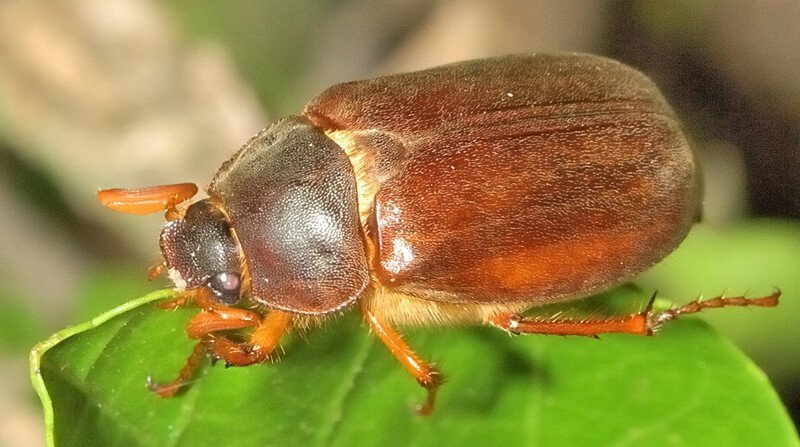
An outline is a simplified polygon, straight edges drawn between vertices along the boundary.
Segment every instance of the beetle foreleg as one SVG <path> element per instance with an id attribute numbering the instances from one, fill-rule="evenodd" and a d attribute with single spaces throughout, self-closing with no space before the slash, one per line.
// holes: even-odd
<path id="1" fill-rule="evenodd" d="M 148 389 L 156 393 L 163 398 L 167 398 L 172 397 L 192 378 L 204 357 L 206 352 L 202 343 L 197 343 L 192 352 L 181 369 L 176 379 L 167 383 L 154 382 L 149 375 L 147 381 Z"/>
<path id="2" fill-rule="evenodd" d="M 206 311 L 210 311 L 224 312 L 233 308 L 225 306 L 216 301 L 208 287 L 199 287 L 181 291 L 173 298 L 158 303 L 158 307 L 167 310 L 171 310 L 188 306 L 196 306 Z"/>
<path id="3" fill-rule="evenodd" d="M 159 302 L 157 305 L 160 308 L 166 310 L 172 310 L 196 304 L 196 294 L 192 291 L 184 291 L 179 293 L 173 298 Z"/>
<path id="4" fill-rule="evenodd" d="M 750 306 L 773 307 L 777 305 L 780 294 L 777 290 L 771 295 L 759 298 L 733 297 L 718 297 L 707 300 L 696 300 L 676 308 L 659 311 L 652 311 L 652 298 L 645 310 L 635 314 L 610 317 L 602 319 L 568 320 L 561 319 L 557 320 L 525 317 L 517 314 L 498 314 L 490 319 L 490 323 L 512 334 L 530 334 L 571 335 L 595 337 L 607 333 L 622 333 L 640 335 L 652 335 L 663 323 L 675 319 L 679 316 L 699 312 L 704 309 L 731 306 Z"/>
<path id="5" fill-rule="evenodd" d="M 259 315 L 247 310 L 235 308 L 221 308 L 211 311 L 204 311 L 194 316 L 188 325 L 186 330 L 189 336 L 194 339 L 200 339 L 219 331 L 240 329 L 259 325 L 261 322 Z"/>
<path id="6" fill-rule="evenodd" d="M 281 338 L 289 329 L 294 315 L 287 312 L 272 310 L 254 330 L 247 341 L 242 343 L 236 342 L 225 337 L 211 334 L 203 338 L 203 343 L 208 351 L 214 358 L 224 360 L 228 366 L 245 366 L 265 361 L 273 352 L 279 344 Z"/>
<path id="7" fill-rule="evenodd" d="M 425 362 L 411 349 L 398 332 L 387 323 L 379 318 L 370 309 L 364 309 L 364 315 L 372 329 L 395 357 L 403 366 L 417 381 L 423 387 L 427 390 L 427 397 L 425 402 L 417 407 L 417 412 L 424 415 L 430 414 L 434 409 L 437 390 L 442 382 L 442 376 L 433 366 Z"/>

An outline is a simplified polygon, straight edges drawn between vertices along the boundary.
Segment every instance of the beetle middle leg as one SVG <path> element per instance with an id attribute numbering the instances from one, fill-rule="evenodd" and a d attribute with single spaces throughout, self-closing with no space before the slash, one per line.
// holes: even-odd
<path id="1" fill-rule="evenodd" d="M 423 387 L 427 390 L 427 397 L 425 402 L 417 407 L 417 412 L 424 415 L 430 414 L 434 408 L 437 391 L 442 382 L 442 376 L 433 366 L 425 362 L 411 349 L 398 332 L 369 309 L 364 309 L 364 316 L 372 329 L 395 357 L 402 365 L 417 381 Z"/>
<path id="2" fill-rule="evenodd" d="M 725 297 L 721 296 L 706 300 L 696 300 L 675 308 L 668 309 L 661 311 L 653 311 L 654 294 L 644 311 L 635 314 L 616 316 L 600 319 L 567 320 L 562 318 L 557 320 L 523 316 L 516 314 L 498 314 L 490 319 L 490 323 L 512 334 L 534 333 L 539 334 L 564 335 L 573 335 L 594 337 L 608 333 L 622 333 L 638 335 L 652 335 L 663 323 L 675 319 L 681 315 L 696 313 L 705 309 L 732 306 L 744 307 L 748 306 L 771 307 L 777 306 L 781 292 L 776 291 L 767 296 L 756 298 L 748 298 L 743 296 L 731 297 Z"/>

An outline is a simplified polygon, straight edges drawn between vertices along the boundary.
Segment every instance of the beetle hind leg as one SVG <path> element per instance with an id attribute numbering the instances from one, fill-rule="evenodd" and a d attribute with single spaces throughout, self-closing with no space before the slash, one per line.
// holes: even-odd
<path id="1" fill-rule="evenodd" d="M 721 296 L 705 300 L 699 299 L 690 302 L 681 306 L 654 313 L 651 316 L 651 323 L 654 329 L 666 322 L 676 319 L 681 315 L 685 315 L 699 312 L 705 309 L 726 307 L 727 306 L 746 307 L 750 306 L 763 307 L 774 307 L 778 305 L 781 294 L 780 290 L 775 290 L 772 294 L 756 298 L 748 298 L 744 296 L 729 297 Z"/>
<path id="2" fill-rule="evenodd" d="M 489 323 L 512 334 L 533 334 L 570 335 L 596 337 L 602 334 L 611 333 L 621 333 L 639 335 L 652 335 L 663 324 L 680 316 L 699 312 L 705 309 L 732 306 L 742 307 L 747 306 L 773 307 L 778 304 L 780 292 L 776 291 L 770 295 L 757 298 L 748 298 L 743 296 L 733 297 L 717 297 L 707 300 L 695 300 L 681 306 L 660 311 L 654 311 L 652 307 L 655 298 L 654 294 L 644 311 L 635 314 L 616 316 L 600 319 L 585 319 L 581 320 L 533 318 L 510 313 L 498 314 L 489 319 Z"/>

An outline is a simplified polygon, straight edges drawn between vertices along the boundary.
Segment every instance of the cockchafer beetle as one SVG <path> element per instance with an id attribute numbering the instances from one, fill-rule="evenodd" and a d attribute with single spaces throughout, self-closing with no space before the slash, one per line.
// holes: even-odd
<path id="1" fill-rule="evenodd" d="M 778 304 L 778 292 L 764 298 L 715 298 L 656 313 L 649 307 L 633 315 L 577 320 L 525 318 L 523 312 L 534 306 L 584 297 L 622 283 L 656 263 L 679 245 L 698 215 L 701 191 L 697 165 L 676 117 L 656 86 L 643 74 L 614 60 L 583 54 L 514 55 L 462 62 L 427 70 L 335 85 L 310 102 L 301 115 L 280 119 L 256 135 L 219 169 L 207 191 L 209 198 L 185 205 L 198 189 L 193 183 L 98 192 L 99 201 L 110 209 L 137 214 L 166 210 L 167 221 L 159 239 L 164 262 L 150 271 L 152 276 L 166 269 L 180 295 L 162 307 L 196 305 L 202 309 L 187 326 L 188 335 L 201 341 L 174 382 L 150 386 L 163 397 L 174 395 L 206 353 L 231 365 L 249 365 L 267 360 L 286 331 L 356 305 L 373 331 L 428 393 L 420 412 L 431 412 L 441 376 L 405 343 L 394 327 L 472 323 L 489 324 L 514 334 L 535 333 L 594 336 L 611 332 L 650 335 L 662 322 L 710 307 Z M 247 341 L 228 337 L 226 331 L 251 328 Z"/>

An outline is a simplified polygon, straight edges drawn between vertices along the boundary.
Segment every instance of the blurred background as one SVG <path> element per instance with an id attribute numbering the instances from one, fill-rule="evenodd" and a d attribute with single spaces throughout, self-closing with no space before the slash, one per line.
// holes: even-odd
<path id="1" fill-rule="evenodd" d="M 800 348 L 796 330 L 800 309 L 800 2 L 793 0 L 673 2 L 548 0 L 399 0 L 372 2 L 351 0 L 243 1 L 209 2 L 190 0 L 3 0 L 0 4 L 0 330 L 0 380 L 6 392 L 0 394 L 0 445 L 43 445 L 41 411 L 27 379 L 27 351 L 36 342 L 67 325 L 77 323 L 167 283 L 147 283 L 145 269 L 158 259 L 157 235 L 163 222 L 158 216 L 138 217 L 111 213 L 95 203 L 97 188 L 142 186 L 189 181 L 206 186 L 217 167 L 247 139 L 273 119 L 299 111 L 307 101 L 334 83 L 512 52 L 582 51 L 606 55 L 641 69 L 656 81 L 679 114 L 704 166 L 706 182 L 705 219 L 676 253 L 640 279 L 640 285 L 677 301 L 721 294 L 764 294 L 779 286 L 785 295 L 779 309 L 732 309 L 707 316 L 766 371 L 797 421 L 800 414 Z"/>

